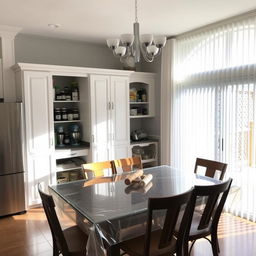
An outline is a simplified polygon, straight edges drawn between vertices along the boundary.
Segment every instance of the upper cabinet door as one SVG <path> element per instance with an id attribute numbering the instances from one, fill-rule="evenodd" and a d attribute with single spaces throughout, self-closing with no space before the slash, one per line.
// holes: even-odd
<path id="1" fill-rule="evenodd" d="M 110 134 L 109 133 L 109 123 L 110 115 L 109 111 L 110 105 L 109 94 L 110 94 L 109 90 L 109 86 L 110 82 L 109 76 L 99 75 L 93 75 L 90 77 L 91 103 L 91 116 L 92 138 L 92 142 L 94 146 L 102 144 L 108 144 Z"/>
<path id="2" fill-rule="evenodd" d="M 113 145 L 120 145 L 129 143 L 130 139 L 130 131 L 129 116 L 129 82 L 128 77 L 115 76 L 111 76 L 111 120 L 111 126 Z"/>
<path id="3" fill-rule="evenodd" d="M 27 143 L 28 153 L 37 155 L 40 154 L 49 153 L 54 150 L 54 139 L 53 116 L 53 97 L 52 80 L 51 75 L 47 72 L 28 71 L 24 71 L 24 92 L 25 112 Z"/>

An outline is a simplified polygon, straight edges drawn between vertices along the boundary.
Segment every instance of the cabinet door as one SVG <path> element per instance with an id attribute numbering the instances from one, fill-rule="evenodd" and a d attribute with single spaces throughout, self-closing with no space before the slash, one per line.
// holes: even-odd
<path id="1" fill-rule="evenodd" d="M 41 154 L 45 152 L 53 151 L 54 147 L 54 142 L 53 113 L 53 109 L 52 80 L 50 74 L 46 72 L 41 72 L 26 71 L 24 74 L 24 95 L 25 111 L 26 129 L 26 133 L 27 149 L 29 154 Z"/>
<path id="2" fill-rule="evenodd" d="M 44 154 L 40 155 L 30 155 L 28 158 L 27 163 L 28 171 L 27 169 L 27 174 L 26 199 L 28 207 L 41 203 L 40 197 L 38 193 L 38 183 L 40 183 L 42 187 L 43 188 L 47 189 L 48 185 L 56 182 L 55 172 L 51 171 L 54 170 L 54 164 L 55 160 L 53 156 L 49 154 Z"/>
<path id="3" fill-rule="evenodd" d="M 129 112 L 129 82 L 128 77 L 124 77 L 112 76 L 111 79 L 111 122 L 110 122 L 112 134 L 112 143 L 114 147 L 122 145 L 129 145 L 130 141 L 130 135 Z"/>
<path id="4" fill-rule="evenodd" d="M 92 161 L 104 161 L 109 159 L 109 147 L 110 129 L 109 125 L 110 113 L 109 108 L 110 110 L 110 99 L 109 101 L 110 93 L 110 80 L 109 76 L 99 75 L 91 75 L 90 78 L 90 83 L 91 105 L 91 120 L 92 142 Z"/>
<path id="5" fill-rule="evenodd" d="M 46 72 L 26 71 L 24 73 L 23 89 L 24 93 L 25 125 L 25 131 L 26 149 L 25 158 L 27 172 L 26 179 L 27 188 L 26 191 L 26 199 L 28 206 L 40 203 L 39 196 L 37 190 L 37 184 L 41 181 L 46 188 L 51 183 L 55 181 L 53 178 L 55 174 L 53 166 L 55 162 L 53 158 L 54 148 L 53 108 L 52 81 L 50 74 Z"/>

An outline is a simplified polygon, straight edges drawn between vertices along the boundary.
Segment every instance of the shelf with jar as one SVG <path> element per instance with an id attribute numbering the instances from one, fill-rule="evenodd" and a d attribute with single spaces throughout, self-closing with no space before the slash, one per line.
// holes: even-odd
<path id="1" fill-rule="evenodd" d="M 142 160 L 143 167 L 146 168 L 144 167 L 156 166 L 158 162 L 158 142 L 153 140 L 144 140 L 140 141 L 135 141 L 131 142 L 131 148 L 132 156 L 140 156 Z"/>
<path id="2" fill-rule="evenodd" d="M 79 86 L 78 82 L 74 81 L 70 82 L 70 84 L 68 85 L 64 85 L 56 84 L 57 79 L 55 79 L 53 88 L 54 92 L 53 94 L 54 96 L 54 101 L 57 102 L 78 102 L 79 100 Z"/>
<path id="3" fill-rule="evenodd" d="M 130 83 L 130 91 L 129 95 L 130 111 L 130 118 L 145 118 L 154 117 L 154 75 L 149 73 L 146 73 L 136 72 L 131 76 Z"/>
<path id="4" fill-rule="evenodd" d="M 52 102 L 57 103 L 80 103 L 80 100 L 55 100 Z"/>
<path id="5" fill-rule="evenodd" d="M 69 108 L 65 107 L 59 108 L 60 107 L 55 107 L 54 110 L 54 121 L 55 123 L 66 122 L 79 122 L 80 120 L 80 112 L 78 107 L 74 108 Z"/>

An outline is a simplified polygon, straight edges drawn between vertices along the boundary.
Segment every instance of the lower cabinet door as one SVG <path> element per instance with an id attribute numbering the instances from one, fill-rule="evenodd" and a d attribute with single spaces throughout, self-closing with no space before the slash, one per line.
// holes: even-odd
<path id="1" fill-rule="evenodd" d="M 29 156 L 27 160 L 27 179 L 26 184 L 27 182 L 26 191 L 26 198 L 27 206 L 30 207 L 41 203 L 41 200 L 38 191 L 38 184 L 40 183 L 43 190 L 47 192 L 48 185 L 57 183 L 56 182 L 56 175 L 54 166 L 55 162 L 55 160 L 52 155 L 49 155 L 45 154 L 47 155 L 33 156 Z"/>

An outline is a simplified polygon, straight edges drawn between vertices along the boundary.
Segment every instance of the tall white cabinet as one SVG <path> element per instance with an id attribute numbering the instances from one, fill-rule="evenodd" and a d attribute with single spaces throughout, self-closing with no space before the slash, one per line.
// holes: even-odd
<path id="1" fill-rule="evenodd" d="M 25 71 L 22 75 L 23 85 L 22 89 L 23 93 L 24 105 L 25 129 L 26 139 L 25 141 L 26 145 L 27 181 L 27 205 L 33 205 L 38 203 L 39 199 L 37 191 L 37 186 L 39 182 L 44 186 L 46 186 L 53 181 L 55 177 L 54 166 L 54 135 L 53 122 L 52 83 L 51 76 L 48 72 L 30 71 Z"/>
<path id="2" fill-rule="evenodd" d="M 41 202 L 37 190 L 37 184 L 40 183 L 45 187 L 52 183 L 56 183 L 56 179 L 59 175 L 56 165 L 60 159 L 66 158 L 68 159 L 83 152 L 83 159 L 88 162 L 110 160 L 116 158 L 125 158 L 131 156 L 130 145 L 129 102 L 129 77 L 132 71 L 130 71 L 84 68 L 20 63 L 12 67 L 15 72 L 17 101 L 23 101 L 24 109 L 25 130 L 24 135 L 25 139 L 24 144 L 24 158 L 26 173 L 26 196 L 28 208 Z M 60 156 L 60 149 L 55 146 L 55 132 L 54 109 L 58 104 L 79 104 L 81 121 L 80 119 L 82 136 L 85 141 L 90 143 L 90 148 L 74 152 L 72 148 L 70 153 L 65 153 L 67 150 Z M 67 80 L 74 79 L 79 83 L 80 97 L 79 103 L 67 103 L 54 101 L 53 77 L 56 81 L 56 77 L 67 78 Z"/>
<path id="3" fill-rule="evenodd" d="M 127 99 L 129 98 L 129 81 L 128 76 L 117 76 L 95 75 L 91 75 L 90 78 L 91 104 L 91 122 L 92 144 L 92 160 L 93 162 L 119 158 L 124 158 L 130 156 L 130 152 L 129 148 L 130 144 L 129 115 L 129 104 Z"/>

